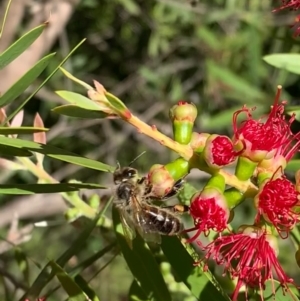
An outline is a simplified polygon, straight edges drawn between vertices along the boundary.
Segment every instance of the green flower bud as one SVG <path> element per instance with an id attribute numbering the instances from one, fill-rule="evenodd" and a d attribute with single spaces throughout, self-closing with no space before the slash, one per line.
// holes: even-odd
<path id="1" fill-rule="evenodd" d="M 173 128 L 174 140 L 182 144 L 187 144 L 190 142 L 193 128 L 195 119 L 196 119 L 197 115 L 197 109 L 195 105 L 194 104 L 183 101 L 179 101 L 178 104 L 173 106 L 170 110 L 170 117 L 172 121 L 173 125 Z"/>

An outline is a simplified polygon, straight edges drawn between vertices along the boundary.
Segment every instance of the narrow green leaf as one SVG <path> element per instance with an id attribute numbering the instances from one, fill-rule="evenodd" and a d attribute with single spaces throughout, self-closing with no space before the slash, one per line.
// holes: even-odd
<path id="1" fill-rule="evenodd" d="M 129 301 L 150 301 L 150 299 L 148 298 L 143 290 L 137 282 L 138 281 L 134 280 L 131 285 L 129 291 L 128 297 Z"/>
<path id="2" fill-rule="evenodd" d="M 76 105 L 63 105 L 61 106 L 55 107 L 52 111 L 59 114 L 64 115 L 71 117 L 81 118 L 90 119 L 98 119 L 98 118 L 102 119 L 107 117 L 108 115 L 98 110 L 93 110 L 85 109 Z"/>
<path id="3" fill-rule="evenodd" d="M 9 157 L 7 158 L 16 157 L 29 157 L 33 155 L 32 153 L 27 150 L 13 147 L 6 145 L 1 145 L 0 143 L 0 156 L 3 157 Z"/>
<path id="4" fill-rule="evenodd" d="M 69 247 L 58 259 L 56 262 L 59 266 L 64 266 L 72 256 L 76 255 L 80 251 L 81 251 L 89 236 L 95 227 L 101 215 L 100 213 L 93 221 L 91 221 L 79 235 L 77 238 Z M 26 293 L 21 297 L 20 301 L 25 301 L 26 297 L 30 300 L 35 300 L 40 294 L 42 290 L 52 279 L 55 275 L 49 272 L 49 267 L 52 261 L 47 263 L 47 264 L 40 273 Z"/>
<path id="5" fill-rule="evenodd" d="M 275 53 L 277 54 L 272 54 L 264 56 L 263 60 L 272 66 L 276 67 L 277 68 L 286 70 L 292 73 L 299 74 L 300 74 L 300 54 L 294 53 Z"/>
<path id="6" fill-rule="evenodd" d="M 69 261 L 69 259 L 81 251 L 89 236 L 96 226 L 98 221 L 101 217 L 101 213 L 96 216 L 94 220 L 90 221 L 84 229 L 77 238 L 61 256 L 56 261 L 58 265 L 63 266 Z"/>
<path id="7" fill-rule="evenodd" d="M 209 274 L 202 271 L 201 267 L 194 266 L 194 261 L 182 244 L 176 237 L 171 237 L 163 236 L 162 239 L 162 244 L 161 246 L 164 253 L 180 280 L 184 282 L 194 296 L 199 300 L 222 301 L 230 301 L 229 297 L 220 291 L 217 287 L 217 283 L 212 283 L 209 278 L 211 278 Z"/>
<path id="8" fill-rule="evenodd" d="M 26 50 L 41 34 L 44 30 L 48 24 L 49 23 L 45 23 L 33 29 L 32 29 L 21 37 L 0 55 L 0 70 L 2 69 L 10 63 Z"/>
<path id="9" fill-rule="evenodd" d="M 108 100 L 110 103 L 114 108 L 116 110 L 120 112 L 124 112 L 124 111 L 128 110 L 128 109 L 122 101 L 114 95 L 108 92 L 105 92 L 105 95 Z"/>
<path id="10" fill-rule="evenodd" d="M 211 60 L 207 60 L 206 65 L 207 63 L 207 69 L 210 75 L 214 80 L 219 81 L 235 90 L 235 91 L 240 93 L 242 95 L 247 95 L 248 100 L 249 102 L 252 98 L 252 102 L 254 99 L 258 101 L 264 99 L 265 95 L 261 91 L 245 80 L 241 77 L 237 75 L 229 69 L 221 66 L 215 62 Z M 241 102 L 244 103 L 244 99 L 240 99 Z"/>
<path id="11" fill-rule="evenodd" d="M 82 272 L 84 269 L 90 266 L 96 261 L 101 258 L 110 251 L 116 246 L 116 242 L 114 242 L 100 250 L 96 253 L 94 254 L 90 257 L 78 264 L 77 266 L 72 269 L 71 274 L 73 276 L 75 276 Z"/>
<path id="12" fill-rule="evenodd" d="M 63 72 L 64 75 L 73 81 L 82 86 L 87 90 L 92 90 L 95 89 L 91 86 L 87 84 L 83 81 L 82 81 L 75 77 L 69 72 L 63 68 L 62 67 L 58 68 Z"/>
<path id="13" fill-rule="evenodd" d="M 102 189 L 106 187 L 97 184 L 79 183 L 58 183 L 56 184 L 0 184 L 0 194 L 10 194 L 19 195 L 36 194 L 53 193 L 64 192 L 77 191 L 81 189 Z"/>
<path id="14" fill-rule="evenodd" d="M 82 157 L 78 155 L 56 147 L 48 145 L 41 144 L 30 141 L 0 136 L 0 145 L 6 145 L 30 151 L 35 152 L 41 153 L 47 156 L 57 159 L 70 163 L 86 167 L 93 169 L 98 170 L 109 172 L 113 172 L 115 169 L 115 167 L 90 159 Z"/>
<path id="15" fill-rule="evenodd" d="M 46 132 L 50 130 L 47 128 L 31 127 L 27 127 L 21 126 L 23 127 L 0 127 L 0 135 L 4 135 L 19 134 L 31 134 L 41 132 Z"/>
<path id="16" fill-rule="evenodd" d="M 77 301 L 87 301 L 87 297 L 83 291 L 76 283 L 59 265 L 52 261 L 50 261 L 50 266 L 52 267 L 53 271 L 64 289 L 68 295 L 69 296 L 68 300 Z"/>
<path id="17" fill-rule="evenodd" d="M 51 73 L 35 90 L 21 103 L 19 105 L 7 118 L 3 123 L 4 124 L 8 121 L 10 121 L 18 112 L 22 110 L 22 109 L 29 100 L 46 84 L 57 71 L 68 59 L 77 49 L 85 40 L 84 38 L 83 40 L 78 43 L 71 51 L 57 66 Z"/>
<path id="18" fill-rule="evenodd" d="M 5 26 L 6 21 L 10 7 L 12 0 L 9 0 L 7 3 L 5 10 L 5 12 L 3 16 L 3 20 L 2 25 L 0 32 L 0 39 L 1 39 Z"/>
<path id="19" fill-rule="evenodd" d="M 74 105 L 74 104 L 82 108 L 89 110 L 100 110 L 100 108 L 97 104 L 97 103 L 86 97 L 80 94 L 74 92 L 68 91 L 56 91 L 55 93 L 65 100 Z"/>
<path id="20" fill-rule="evenodd" d="M 46 56 L 40 60 L 27 72 L 3 94 L 0 98 L 0 107 L 2 107 L 12 102 L 19 96 L 31 85 L 47 66 L 55 54 L 56 53 L 53 53 Z"/>
<path id="21" fill-rule="evenodd" d="M 88 297 L 89 299 L 87 300 L 92 301 L 100 301 L 100 300 L 96 294 L 90 287 L 86 281 L 79 275 L 78 274 L 75 278 L 75 281 L 76 283 L 83 291 Z"/>
<path id="22" fill-rule="evenodd" d="M 19 300 L 19 301 L 32 300 L 36 300 L 36 298 L 38 298 L 40 293 L 46 284 L 49 283 L 54 276 L 54 274 L 51 274 L 50 271 L 50 263 L 47 263 L 47 264 L 41 271 L 31 286 Z"/>
<path id="23" fill-rule="evenodd" d="M 130 249 L 126 240 L 121 232 L 120 222 L 119 215 L 116 209 L 113 209 L 113 216 L 114 228 L 117 239 L 125 260 L 126 260 L 127 264 L 133 275 L 140 284 L 144 291 L 146 296 L 150 297 L 152 294 L 156 301 L 171 301 L 171 297 L 158 265 L 153 256 L 151 252 L 146 246 L 142 238 L 138 236 L 133 240 L 132 245 L 132 249 Z"/>

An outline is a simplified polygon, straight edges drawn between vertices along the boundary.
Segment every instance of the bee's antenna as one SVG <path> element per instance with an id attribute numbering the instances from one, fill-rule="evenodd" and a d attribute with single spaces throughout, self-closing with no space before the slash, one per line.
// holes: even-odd
<path id="1" fill-rule="evenodd" d="M 120 165 L 119 161 L 116 162 L 117 164 L 116 170 L 120 170 L 121 169 L 121 165 Z"/>
<path id="2" fill-rule="evenodd" d="M 130 162 L 128 166 L 130 166 L 138 159 L 147 152 L 145 151 L 143 151 L 143 152 Z"/>

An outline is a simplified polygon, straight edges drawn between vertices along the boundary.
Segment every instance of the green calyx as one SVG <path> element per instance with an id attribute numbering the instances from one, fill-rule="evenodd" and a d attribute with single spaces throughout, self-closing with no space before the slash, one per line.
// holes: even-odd
<path id="1" fill-rule="evenodd" d="M 258 164 L 257 162 L 254 162 L 249 159 L 250 158 L 244 157 L 239 157 L 237 163 L 235 171 L 235 174 L 238 179 L 242 181 L 246 181 L 250 179 L 254 174 L 256 168 Z"/>
<path id="2" fill-rule="evenodd" d="M 169 173 L 172 178 L 176 181 L 184 177 L 189 173 L 190 167 L 189 162 L 180 157 L 181 158 L 178 158 L 172 162 L 169 163 L 164 166 L 165 168 Z"/>
<path id="3" fill-rule="evenodd" d="M 235 188 L 229 188 L 231 189 L 227 189 L 224 193 L 224 195 L 226 199 L 229 209 L 233 209 L 234 208 L 242 202 L 245 198 L 244 194 Z"/>
<path id="4" fill-rule="evenodd" d="M 218 174 L 214 175 L 208 180 L 208 181 L 204 188 L 205 189 L 207 189 L 212 188 L 217 189 L 222 193 L 224 192 L 226 183 L 225 184 L 225 179 L 222 175 Z"/>

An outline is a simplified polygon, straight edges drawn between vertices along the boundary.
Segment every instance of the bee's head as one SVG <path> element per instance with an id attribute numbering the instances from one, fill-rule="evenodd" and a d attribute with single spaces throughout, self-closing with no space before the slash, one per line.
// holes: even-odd
<path id="1" fill-rule="evenodd" d="M 113 175 L 113 179 L 115 184 L 117 185 L 123 182 L 125 182 L 131 179 L 133 179 L 137 178 L 137 170 L 133 168 L 129 167 L 125 167 L 121 168 L 122 167 L 118 166 Z"/>

